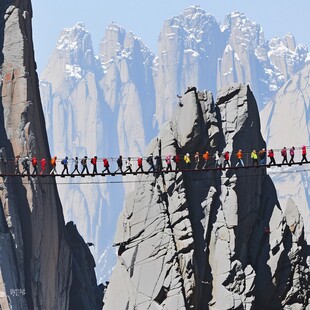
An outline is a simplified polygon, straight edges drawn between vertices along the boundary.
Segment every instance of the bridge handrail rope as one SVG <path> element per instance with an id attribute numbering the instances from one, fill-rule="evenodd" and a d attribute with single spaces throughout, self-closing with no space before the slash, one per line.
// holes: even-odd
<path id="1" fill-rule="evenodd" d="M 144 160 L 145 160 L 150 156 L 144 156 L 139 156 L 123 156 L 123 161 L 125 162 L 128 157 L 132 160 L 136 160 L 140 157 Z M 107 159 L 111 162 L 116 162 L 118 158 L 119 157 L 97 157 L 97 161 L 101 161 L 106 158 Z M 15 162 L 16 158 L 0 158 L 0 161 Z M 243 156 L 244 157 L 251 154 L 253 150 L 242 150 Z M 31 162 L 31 157 L 27 155 L 20 155 L 20 159 L 21 161 L 27 157 L 28 157 Z M 214 158 L 217 152 L 209 152 L 209 156 L 210 158 Z M 57 156 L 56 162 L 61 163 L 62 158 L 66 157 L 65 156 L 61 157 Z M 76 158 L 68 158 L 68 162 L 74 162 Z M 283 149 L 272 149 L 274 153 L 279 152 Z M 300 147 L 295 147 L 295 152 L 302 149 L 301 145 Z M 237 152 L 230 153 L 231 157 L 236 156 Z M 182 154 L 178 154 L 182 160 L 186 153 Z M 189 153 L 190 157 L 194 158 L 195 154 L 196 153 Z M 205 153 L 200 153 L 199 156 L 200 159 L 203 160 L 203 154 Z M 46 158 L 48 164 L 50 161 L 53 157 L 49 158 Z M 81 161 L 83 157 L 78 157 L 79 162 Z M 219 153 L 223 154 L 227 151 L 223 150 L 223 151 Z M 288 154 L 289 156 L 289 148 L 286 148 Z M 91 157 L 87 157 L 87 160 L 90 161 Z M 310 147 L 310 146 L 306 146 L 307 151 Z M 267 154 L 271 148 L 266 150 Z M 39 163 L 41 159 L 37 158 Z M 164 155 L 162 158 L 163 162 L 164 160 Z M 257 150 L 257 154 L 259 151 L 261 150 Z M 156 156 L 155 154 L 152 155 Z"/>
<path id="2" fill-rule="evenodd" d="M 273 149 L 273 158 L 278 160 L 276 153 L 280 152 L 282 163 L 272 162 L 270 157 L 270 164 L 267 163 L 270 149 L 267 152 L 263 147 L 264 155 L 260 159 L 260 152 L 256 152 L 257 161 L 255 162 L 252 157 L 253 151 L 242 151 L 241 163 L 238 157 L 238 153 L 229 154 L 228 159 L 225 156 L 225 151 L 221 152 L 209 153 L 208 159 L 205 159 L 202 154 L 197 153 L 193 154 L 178 154 L 179 158 L 179 162 L 172 170 L 172 163 L 175 157 L 167 154 L 162 156 L 151 154 L 148 156 L 130 157 L 126 158 L 119 156 L 118 158 L 112 157 L 107 158 L 94 156 L 97 159 L 95 165 L 91 159 L 86 156 L 82 158 L 68 158 L 66 155 L 66 163 L 64 166 L 63 160 L 55 156 L 51 159 L 45 159 L 45 166 L 50 168 L 52 160 L 56 161 L 54 167 L 60 168 L 69 166 L 82 167 L 84 172 L 86 167 L 86 173 L 81 174 L 78 169 L 76 174 L 70 173 L 65 167 L 61 175 L 52 169 L 53 175 L 57 176 L 98 175 L 116 175 L 137 174 L 149 172 L 154 172 L 158 173 L 167 172 L 174 172 L 178 171 L 185 172 L 202 171 L 245 168 L 258 167 L 264 167 L 288 165 L 287 166 L 298 164 L 308 163 L 306 156 L 308 146 L 294 148 L 294 154 L 301 158 L 301 162 L 287 161 L 287 156 L 291 156 L 288 148 L 286 152 L 285 160 L 282 153 L 283 149 Z M 46 170 L 41 164 L 41 158 L 31 157 L 26 156 L 22 157 L 18 156 L 14 159 L 5 159 L 3 151 L 0 155 L 0 176 L 31 175 L 47 175 L 51 172 Z M 97 167 L 101 166 L 105 171 L 104 160 L 107 159 L 111 162 L 117 162 L 117 169 L 112 173 L 109 168 L 107 173 L 103 173 L 97 172 Z M 143 160 L 150 170 L 143 171 Z M 147 162 L 147 158 L 151 156 L 154 162 L 151 164 Z M 125 168 L 120 168 L 118 164 L 118 159 Z M 190 161 L 186 162 L 185 155 L 189 155 Z M 166 161 L 166 166 L 160 170 L 157 168 L 162 166 Z M 91 168 L 93 165 L 93 173 L 89 173 L 88 168 Z M 302 150 L 301 154 L 296 154 L 296 150 Z M 133 169 L 133 162 L 139 169 Z M 167 161 L 166 156 L 170 156 L 170 163 Z M 39 174 L 37 169 L 41 166 L 41 171 Z M 19 172 L 21 167 L 23 167 L 23 173 Z M 34 173 L 30 173 L 30 168 L 32 168 Z M 34 166 L 33 162 L 33 158 L 36 158 Z M 232 167 L 232 162 L 234 163 L 239 162 Z M 194 165 L 195 169 L 191 169 Z M 127 165 L 128 161 L 131 164 Z"/>
<path id="3" fill-rule="evenodd" d="M 80 184 L 85 185 L 108 184 L 124 184 L 147 183 L 151 183 L 155 181 L 152 178 L 148 179 L 143 179 L 139 178 L 139 179 L 124 180 L 124 178 L 117 178 L 114 180 L 110 178 L 100 178 L 99 180 L 96 178 L 77 178 L 60 178 L 65 181 L 57 181 L 57 185 L 78 185 Z M 294 174 L 298 172 L 310 172 L 310 169 L 303 169 L 293 170 L 295 169 L 283 170 L 282 169 L 277 171 L 275 170 L 269 172 L 268 175 L 289 174 Z M 253 177 L 258 178 L 256 177 L 262 174 L 257 173 L 259 169 L 253 169 L 254 173 L 250 174 L 240 174 L 237 178 L 246 178 Z M 52 180 L 56 175 L 43 175 L 44 184 L 55 184 Z M 214 178 L 214 175 L 209 174 L 205 173 L 203 177 L 199 176 L 199 180 L 209 180 Z M 5 182 L 14 183 L 14 179 L 17 183 L 17 178 L 11 178 Z M 32 180 L 24 180 L 22 184 L 31 184 Z M 219 175 L 218 177 L 222 179 L 226 179 L 228 177 L 225 175 Z M 30 175 L 30 177 L 34 178 L 37 176 Z M 0 175 L 0 176 L 5 177 L 7 176 Z M 25 174 L 24 177 L 28 177 Z M 52 178 L 48 177 L 51 176 Z"/>
<path id="4" fill-rule="evenodd" d="M 90 177 L 99 176 L 118 176 L 151 174 L 155 175 L 159 175 L 163 173 L 176 173 L 183 172 L 181 173 L 196 172 L 203 172 L 218 171 L 251 169 L 268 168 L 287 166 L 301 166 L 306 164 L 310 164 L 309 160 L 308 162 L 296 162 L 289 164 L 290 163 L 281 164 L 283 163 L 268 165 L 270 164 L 260 165 L 253 165 L 237 166 L 215 167 L 208 167 L 204 169 L 201 168 L 197 169 L 173 169 L 167 171 L 165 166 L 162 170 L 146 171 L 141 171 L 135 172 L 137 171 L 127 172 L 121 172 L 99 173 L 101 172 L 93 173 L 73 173 L 75 174 L 67 173 L 51 173 L 53 174 L 48 173 L 44 174 L 36 173 L 9 173 L 4 171 L 7 170 L 2 168 L 4 167 L 0 167 L 0 177 L 61 177 L 81 177 L 92 176 Z M 310 170 L 302 170 L 305 171 L 310 171 Z"/>

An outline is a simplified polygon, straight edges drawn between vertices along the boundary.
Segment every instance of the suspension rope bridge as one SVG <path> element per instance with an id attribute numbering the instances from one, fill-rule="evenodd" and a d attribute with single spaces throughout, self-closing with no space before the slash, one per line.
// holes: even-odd
<path id="1" fill-rule="evenodd" d="M 253 172 L 268 168 L 287 167 L 295 166 L 299 167 L 305 165 L 310 164 L 310 162 L 295 162 L 293 163 L 270 164 L 260 165 L 229 166 L 223 167 L 208 167 L 204 169 L 200 168 L 196 169 L 174 169 L 168 170 L 164 168 L 160 170 L 143 171 L 121 172 L 99 173 L 83 173 L 85 174 L 77 173 L 72 174 L 64 173 L 53 173 L 49 174 L 33 173 L 6 173 L 1 170 L 0 177 L 12 177 L 23 178 L 30 177 L 34 178 L 38 177 L 45 178 L 52 178 L 61 177 L 59 178 L 91 177 L 102 176 L 100 177 L 110 176 L 115 177 L 115 176 L 140 175 L 153 175 L 157 177 L 162 174 L 176 173 L 197 173 L 202 172 L 206 173 L 210 172 L 225 171 L 249 170 Z M 286 170 L 286 171 L 281 170 L 277 171 L 270 171 L 269 174 L 276 174 L 293 173 L 310 171 L 310 167 L 309 169 Z M 127 180 L 129 181 L 124 180 L 122 181 L 108 181 L 104 182 L 98 181 L 92 182 L 93 184 L 96 183 L 100 184 L 103 183 L 132 183 L 141 182 L 141 180 L 137 181 Z M 259 174 L 255 173 L 253 176 L 257 176 Z M 84 184 L 83 181 L 79 183 Z M 226 176 L 221 176 L 224 178 Z"/>
<path id="2" fill-rule="evenodd" d="M 2 152 L 0 155 L 0 177 L 4 178 L 9 177 L 30 178 L 40 177 L 44 178 L 49 177 L 55 178 L 58 177 L 65 178 L 107 176 L 131 176 L 153 174 L 156 178 L 162 174 L 173 173 L 186 173 L 211 172 L 250 169 L 251 173 L 247 173 L 247 176 L 257 176 L 261 169 L 286 166 L 299 166 L 310 163 L 306 158 L 307 146 L 292 148 L 294 153 L 289 152 L 286 148 L 269 150 L 267 156 L 267 152 L 264 148 L 256 155 L 256 161 L 254 161 L 252 155 L 255 150 L 242 152 L 241 161 L 237 154 L 242 150 L 235 153 L 236 158 L 229 154 L 228 158 L 225 158 L 227 152 L 208 153 L 208 158 L 198 153 L 172 156 L 168 155 L 162 157 L 158 155 L 153 160 L 153 154 L 147 157 L 128 157 L 128 159 L 123 159 L 121 155 L 117 158 L 98 158 L 95 156 L 90 161 L 85 155 L 81 160 L 77 157 L 70 159 L 66 156 L 64 160 L 60 160 L 55 156 L 48 162 L 44 157 L 40 161 L 33 157 L 31 159 L 26 156 L 22 158 L 18 156 L 14 159 L 5 159 Z M 96 179 L 91 184 L 114 183 L 132 183 L 144 181 L 140 177 L 137 181 L 132 180 L 118 179 L 114 181 L 110 178 L 105 181 Z M 309 170 L 305 169 L 295 169 L 284 170 L 274 169 L 268 174 L 291 173 L 295 173 Z M 296 150 L 302 150 L 302 160 L 294 163 L 294 158 Z M 117 163 L 117 169 L 111 173 L 109 160 Z M 275 163 L 276 152 L 281 152 L 282 162 Z M 62 173 L 56 173 L 56 165 L 61 163 L 63 167 Z M 101 173 L 97 171 L 97 166 L 102 160 L 104 168 Z M 133 171 L 131 160 L 137 160 L 138 164 L 137 169 Z M 143 170 L 143 159 L 148 163 L 148 170 Z M 69 163 L 74 167 L 73 173 L 69 173 L 68 167 Z M 87 161 L 93 166 L 93 171 L 89 172 Z M 51 165 L 52 171 L 47 171 L 46 166 Z M 270 164 L 266 163 L 267 157 L 270 157 Z M 24 171 L 20 172 L 20 164 L 22 164 Z M 57 181 L 57 184 L 67 184 L 69 183 Z M 41 163 L 41 172 L 38 172 L 39 163 Z M 33 173 L 29 172 L 32 163 Z M 287 159 L 288 152 L 290 155 L 290 162 Z M 80 184 L 90 184 L 89 182 L 80 182 Z M 233 166 L 231 160 L 231 158 L 233 162 L 238 161 Z M 79 172 L 79 164 L 83 169 Z M 262 158 L 261 151 L 265 151 Z M 151 163 L 147 160 L 151 157 Z M 70 184 L 78 184 L 76 181 Z M 187 155 L 189 161 L 185 160 Z M 126 163 L 124 170 L 123 163 Z M 167 164 L 163 168 L 163 163 Z M 208 174 L 204 175 L 208 178 Z M 200 174 L 198 178 L 202 178 Z"/>

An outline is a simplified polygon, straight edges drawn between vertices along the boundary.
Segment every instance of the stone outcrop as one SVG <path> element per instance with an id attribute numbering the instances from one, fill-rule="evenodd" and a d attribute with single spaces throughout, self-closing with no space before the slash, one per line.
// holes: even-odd
<path id="1" fill-rule="evenodd" d="M 1 309 L 69 309 L 74 302 L 70 298 L 76 274 L 73 266 L 79 266 L 80 270 L 88 268 L 74 254 L 67 239 L 69 235 L 65 227 L 62 209 L 55 181 L 49 178 L 15 178 L 1 176 L 0 181 L 0 195 L 1 211 L 0 215 L 1 229 L 0 241 L 1 279 L 1 288 L 0 301 Z M 0 109 L 0 144 L 2 152 L 6 157 L 8 165 L 1 165 L 1 174 L 14 173 L 13 162 L 16 155 L 50 159 L 49 149 L 39 91 L 33 50 L 31 25 L 32 11 L 30 0 L 18 1 L 1 1 L 0 8 L 0 44 L 1 86 Z M 96 279 L 90 274 L 79 275 L 89 286 L 96 287 Z M 82 309 L 96 309 L 91 304 Z"/>
<path id="2" fill-rule="evenodd" d="M 140 181 L 132 195 L 127 198 L 125 207 L 119 219 L 115 242 L 118 247 L 118 258 L 105 297 L 105 309 L 272 309 L 305 309 L 309 304 L 310 293 L 309 288 L 309 247 L 305 242 L 303 220 L 294 201 L 290 200 L 285 206 L 280 206 L 274 186 L 264 168 L 241 169 L 202 172 L 203 171 L 141 176 Z M 158 136 L 148 145 L 147 152 L 160 156 L 208 151 L 212 153 L 225 150 L 234 155 L 238 149 L 247 151 L 264 147 L 265 143 L 261 135 L 258 109 L 254 97 L 248 85 L 235 84 L 220 91 L 215 104 L 210 93 L 191 91 L 185 94 L 171 121 L 162 125 Z M 231 163 L 236 164 L 235 154 Z M 244 161 L 250 160 L 245 156 Z M 209 164 L 214 165 L 213 159 Z"/>

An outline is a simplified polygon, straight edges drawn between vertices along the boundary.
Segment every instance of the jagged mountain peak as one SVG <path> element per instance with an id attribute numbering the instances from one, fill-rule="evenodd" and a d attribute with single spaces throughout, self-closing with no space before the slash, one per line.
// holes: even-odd
<path id="1" fill-rule="evenodd" d="M 246 25 L 251 26 L 249 25 L 256 27 L 256 26 L 260 27 L 260 25 L 256 22 L 249 19 L 244 12 L 235 11 L 226 15 L 225 20 L 225 24 L 230 27 L 234 27 L 242 25 Z"/>
<path id="2" fill-rule="evenodd" d="M 215 26 L 218 27 L 218 24 L 214 16 L 205 12 L 205 11 L 198 6 L 191 6 L 187 8 L 183 12 L 177 16 L 171 18 L 166 21 L 163 29 L 173 27 L 175 31 L 178 28 L 182 29 L 185 33 L 188 36 L 192 39 L 199 41 L 201 40 L 201 36 L 204 31 Z"/>
<path id="3" fill-rule="evenodd" d="M 89 32 L 86 29 L 84 23 L 80 22 L 79 22 L 74 25 L 74 26 L 69 28 L 65 28 L 60 35 L 59 39 L 58 39 L 56 48 L 62 50 L 69 50 L 78 48 L 80 43 L 85 37 L 86 36 L 90 36 Z"/>
<path id="4" fill-rule="evenodd" d="M 100 43 L 99 56 L 102 64 L 112 61 L 110 60 L 132 59 L 134 58 L 133 54 L 139 54 L 143 55 L 143 58 L 147 58 L 151 61 L 153 60 L 154 56 L 152 52 L 143 42 L 140 37 L 136 36 L 132 31 L 127 31 L 121 26 L 114 22 L 111 22 L 106 29 L 105 35 Z"/>
<path id="5" fill-rule="evenodd" d="M 295 54 L 302 58 L 303 58 L 304 61 L 307 57 L 309 53 L 308 47 L 304 44 L 298 44 L 296 45 L 295 37 L 291 34 L 287 34 L 282 38 L 276 37 L 271 39 L 268 43 L 271 50 L 277 49 L 281 49 L 286 52 L 288 53 Z"/>
<path id="6" fill-rule="evenodd" d="M 59 75 L 64 79 L 58 83 L 60 88 L 64 81 L 69 81 L 74 83 L 84 79 L 89 71 L 93 72 L 97 61 L 94 54 L 91 36 L 82 22 L 78 22 L 73 26 L 69 28 L 65 28 L 60 34 L 57 43 L 56 47 L 49 60 L 49 64 L 43 72 L 41 78 L 44 80 L 51 80 L 51 76 L 54 76 L 56 81 L 59 80 Z M 53 74 L 57 70 L 57 75 Z"/>
<path id="7" fill-rule="evenodd" d="M 296 45 L 296 41 L 294 36 L 292 34 L 288 33 L 283 37 L 282 38 L 278 37 L 271 38 L 268 43 L 270 48 L 272 49 L 275 48 L 279 48 L 280 45 L 284 50 L 284 48 L 291 52 L 296 52 L 302 50 L 306 50 L 304 51 L 308 52 L 308 49 L 306 45 L 304 44 L 300 44 Z"/>
<path id="8" fill-rule="evenodd" d="M 307 62 L 309 57 L 308 47 L 304 44 L 300 44 L 296 45 L 295 39 L 292 34 L 286 34 L 283 38 L 275 37 L 271 39 L 268 43 L 268 57 L 272 66 L 282 80 L 286 80 L 294 75 L 298 71 L 302 69 Z"/>
<path id="9" fill-rule="evenodd" d="M 207 12 L 199 7 L 201 6 L 191 6 L 185 9 L 183 14 L 181 14 L 183 20 L 189 24 L 192 24 L 199 20 L 202 20 L 202 22 L 216 23 L 216 20 L 214 16 L 208 13 L 205 13 Z"/>
<path id="10" fill-rule="evenodd" d="M 265 43 L 263 28 L 257 22 L 253 21 L 246 17 L 245 13 L 239 12 L 232 12 L 234 13 L 227 14 L 225 20 L 224 24 L 221 28 L 222 32 L 226 31 L 230 34 L 230 38 L 234 36 L 234 40 L 238 39 L 236 43 L 241 44 L 245 42 L 252 48 L 255 48 Z"/>
<path id="11" fill-rule="evenodd" d="M 114 244 L 119 247 L 117 263 L 113 271 L 105 297 L 105 309 L 219 309 L 228 310 L 240 308 L 244 309 L 260 305 L 259 309 L 275 308 L 280 309 L 279 304 L 299 309 L 308 296 L 308 281 L 308 268 L 304 265 L 309 253 L 305 243 L 303 221 L 294 202 L 289 200 L 287 209 L 282 213 L 273 184 L 263 168 L 253 174 L 249 170 L 209 174 L 188 172 L 169 175 L 163 174 L 143 176 L 138 182 L 134 192 L 128 198 L 119 220 Z M 260 131 L 258 111 L 254 96 L 247 85 L 235 84 L 219 92 L 216 105 L 208 91 L 196 92 L 195 88 L 190 89 L 184 94 L 171 122 L 165 122 L 147 150 L 155 155 L 180 154 L 224 148 L 234 154 L 240 148 L 263 147 L 264 143 Z M 300 298 L 296 301 L 294 287 L 299 287 Z M 284 261 L 282 257 L 295 257 Z M 233 166 L 237 159 L 232 157 Z M 198 167 L 202 166 L 203 162 L 198 162 Z M 289 280 L 294 276 L 295 283 Z M 282 285 L 274 284 L 275 280 Z"/>

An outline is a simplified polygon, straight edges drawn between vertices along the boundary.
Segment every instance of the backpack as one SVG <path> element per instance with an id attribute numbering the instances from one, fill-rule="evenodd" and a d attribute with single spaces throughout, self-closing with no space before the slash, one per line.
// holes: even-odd
<path id="1" fill-rule="evenodd" d="M 286 156 L 286 150 L 282 149 L 281 151 L 281 155 L 284 156 Z"/>
<path id="2" fill-rule="evenodd" d="M 86 161 L 84 157 L 82 160 L 81 158 L 81 164 L 84 165 L 86 164 Z"/>
<path id="3" fill-rule="evenodd" d="M 94 164 L 94 158 L 91 158 L 91 164 Z"/>
<path id="4" fill-rule="evenodd" d="M 150 164 L 152 161 L 151 157 L 149 156 L 146 161 L 148 161 L 146 162 Z"/>
<path id="5" fill-rule="evenodd" d="M 65 159 L 62 159 L 61 162 L 62 165 L 65 165 Z"/>
<path id="6" fill-rule="evenodd" d="M 22 163 L 22 165 L 24 168 L 28 168 L 28 163 L 27 159 L 24 159 Z"/>

